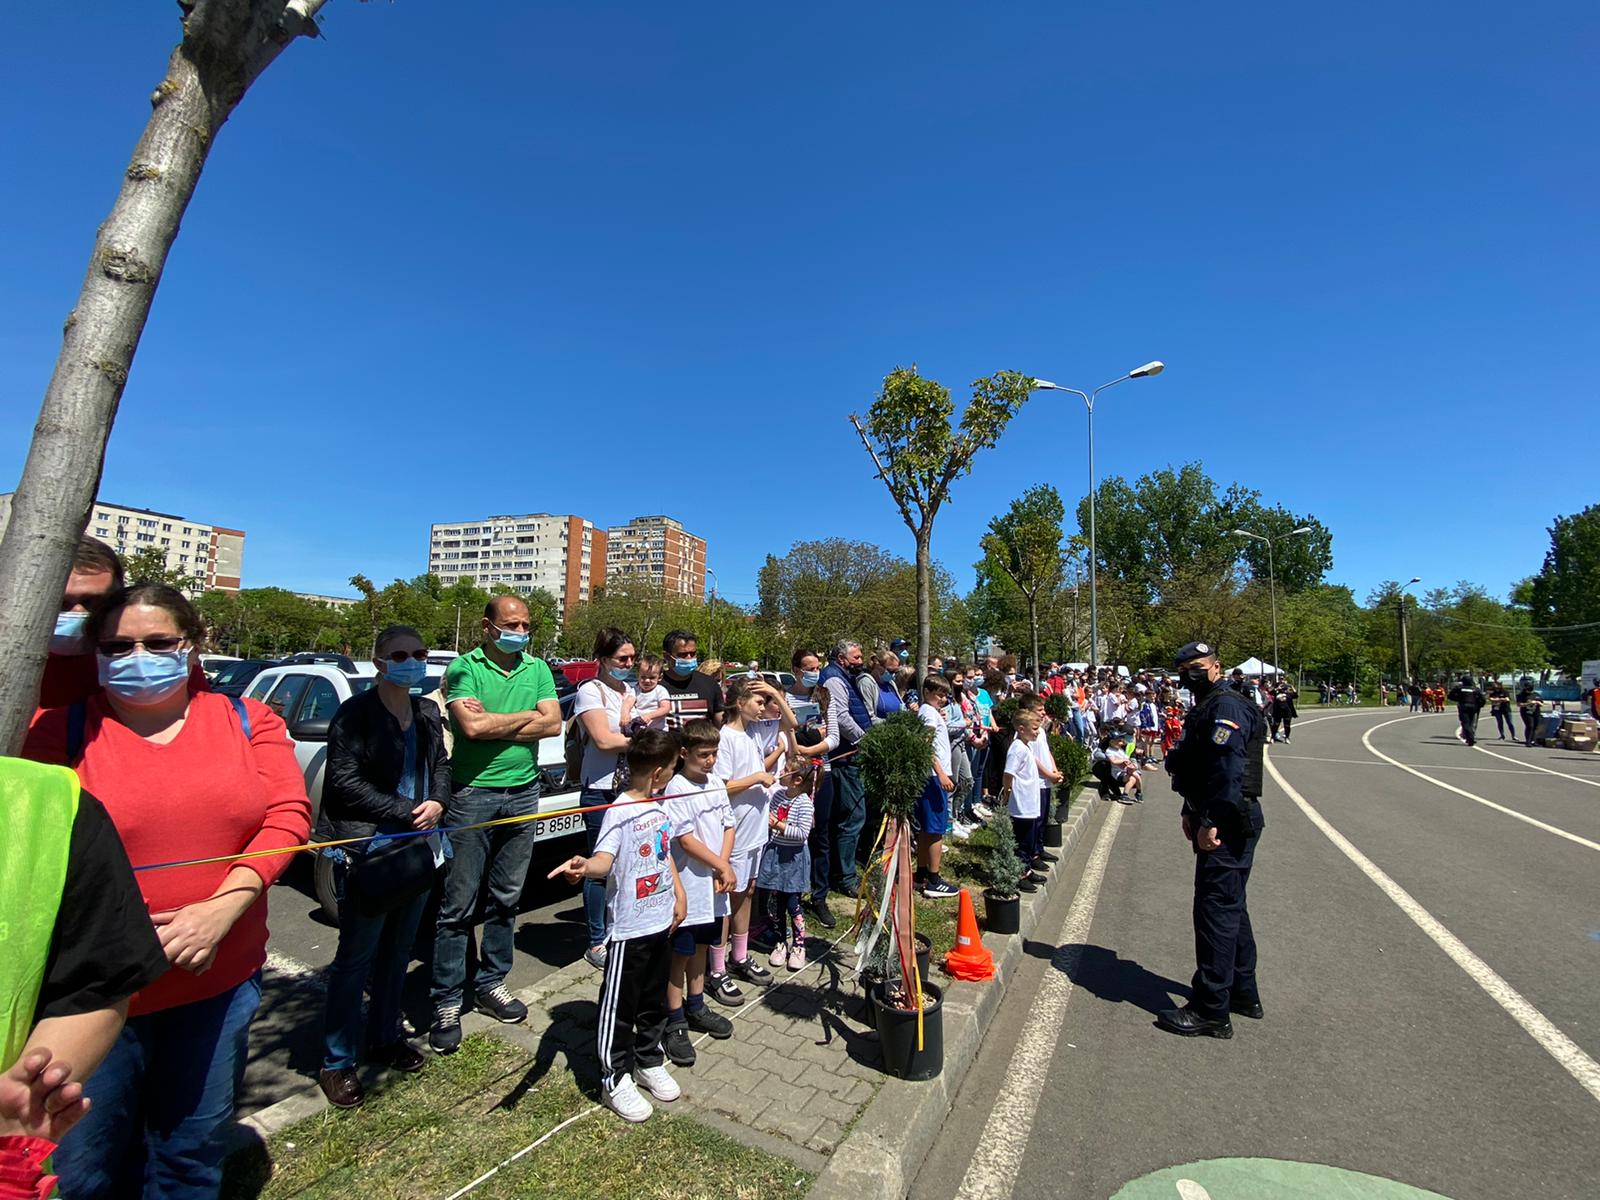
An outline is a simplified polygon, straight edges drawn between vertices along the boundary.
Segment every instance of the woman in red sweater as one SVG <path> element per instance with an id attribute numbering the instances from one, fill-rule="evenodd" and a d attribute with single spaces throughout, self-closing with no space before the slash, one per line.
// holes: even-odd
<path id="1" fill-rule="evenodd" d="M 190 663 L 205 634 L 199 613 L 182 594 L 164 585 L 141 584 L 115 594 L 91 615 L 87 628 L 104 690 L 81 705 L 40 712 L 23 753 L 31 759 L 75 766 L 86 789 L 102 799 L 134 865 L 292 847 L 307 840 L 311 819 L 303 778 L 281 719 L 265 706 L 246 700 L 242 715 L 227 696 L 192 690 Z M 232 1116 L 235 1080 L 245 1064 L 249 1024 L 258 1006 L 266 945 L 266 889 L 289 865 L 291 854 L 246 861 L 138 872 L 139 887 L 170 967 L 157 981 L 133 996 L 124 1033 L 85 1087 L 92 1110 L 66 1137 L 54 1160 L 64 1194 L 79 1200 L 110 1196 L 194 1200 L 219 1194 L 223 1151 L 219 1129 Z"/>

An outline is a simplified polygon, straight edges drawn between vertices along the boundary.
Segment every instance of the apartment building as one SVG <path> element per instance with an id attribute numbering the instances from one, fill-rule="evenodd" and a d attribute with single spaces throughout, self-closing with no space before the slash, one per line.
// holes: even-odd
<path id="1" fill-rule="evenodd" d="M 607 568 L 607 532 L 576 515 L 539 513 L 516 516 L 500 516 L 431 525 L 428 570 L 448 584 L 467 577 L 485 590 L 502 583 L 525 595 L 537 587 L 555 596 L 564 620 L 578 602 L 590 599 L 593 588 L 604 585 Z"/>
<path id="2" fill-rule="evenodd" d="M 167 569 L 193 577 L 197 581 L 190 594 L 195 595 L 211 590 L 238 591 L 241 585 L 245 532 L 167 513 L 95 501 L 85 532 L 113 547 L 124 558 L 144 549 L 157 549 L 165 555 Z M 0 494 L 0 531 L 8 524 L 14 493 Z"/>
<path id="3" fill-rule="evenodd" d="M 705 596 L 707 541 L 686 531 L 681 523 L 668 516 L 639 516 L 624 525 L 610 527 L 607 536 L 606 573 L 607 579 L 642 578 L 654 583 L 670 594 L 700 599 Z"/>

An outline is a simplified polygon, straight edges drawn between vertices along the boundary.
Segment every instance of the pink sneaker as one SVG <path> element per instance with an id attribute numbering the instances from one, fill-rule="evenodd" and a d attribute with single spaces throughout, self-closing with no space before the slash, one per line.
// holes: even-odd
<path id="1" fill-rule="evenodd" d="M 769 966 L 775 969 L 792 966 L 792 961 L 789 956 L 785 942 L 778 941 L 769 955 Z M 803 950 L 801 954 L 803 960 Z"/>
<path id="2" fill-rule="evenodd" d="M 788 969 L 792 972 L 800 970 L 806 966 L 806 952 L 803 943 L 798 943 L 789 951 L 787 963 Z"/>

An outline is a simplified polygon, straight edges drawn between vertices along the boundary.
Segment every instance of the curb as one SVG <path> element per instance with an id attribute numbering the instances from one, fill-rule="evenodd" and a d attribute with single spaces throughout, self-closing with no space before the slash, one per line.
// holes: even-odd
<path id="1" fill-rule="evenodd" d="M 888 1078 L 859 1117 L 853 1131 L 836 1148 L 807 1195 L 807 1200 L 904 1200 L 921 1163 L 934 1142 L 981 1045 L 984 1030 L 1003 1001 L 1011 979 L 1022 964 L 1025 943 L 1037 927 L 1054 889 L 1053 882 L 1025 899 L 1017 935 L 985 934 L 983 943 L 995 955 L 995 980 L 975 984 L 951 980 L 943 983 L 945 1063 L 940 1076 L 919 1084 Z M 1063 862 L 1079 842 L 1101 803 L 1087 786 L 1079 795 L 1087 798 L 1064 829 L 1061 856 Z"/>

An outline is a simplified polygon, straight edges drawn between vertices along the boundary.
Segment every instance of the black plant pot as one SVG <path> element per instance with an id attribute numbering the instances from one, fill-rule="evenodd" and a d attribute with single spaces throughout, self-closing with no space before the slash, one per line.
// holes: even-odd
<path id="1" fill-rule="evenodd" d="M 928 988 L 931 951 L 931 939 L 926 935 L 920 932 L 914 934 L 916 963 L 918 975 L 924 989 Z"/>
<path id="2" fill-rule="evenodd" d="M 1007 898 L 997 897 L 991 890 L 985 889 L 983 893 L 985 905 L 985 918 L 984 923 L 986 931 L 1004 934 L 1017 934 L 1020 930 L 1020 910 L 1021 898 L 1020 894 Z"/>
<path id="3" fill-rule="evenodd" d="M 933 1079 L 943 1071 L 942 990 L 936 985 L 924 985 L 922 1022 L 923 1044 L 921 1051 L 917 1047 L 917 1012 L 890 1005 L 884 998 L 882 983 L 873 986 L 873 1005 L 879 1037 L 880 1050 L 885 1068 L 892 1075 L 912 1082 Z"/>
<path id="4" fill-rule="evenodd" d="M 1046 848 L 1060 848 L 1063 844 L 1063 826 L 1060 820 L 1053 815 L 1045 824 L 1043 831 L 1043 843 Z"/>

